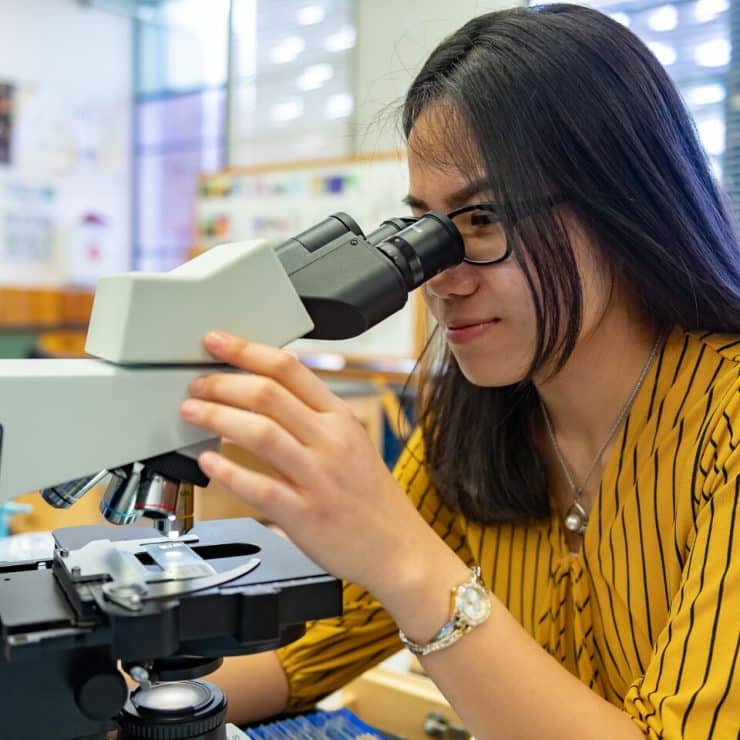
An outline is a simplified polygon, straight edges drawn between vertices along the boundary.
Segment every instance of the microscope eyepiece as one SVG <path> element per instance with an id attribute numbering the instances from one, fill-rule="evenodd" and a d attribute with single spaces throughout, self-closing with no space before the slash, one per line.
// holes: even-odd
<path id="1" fill-rule="evenodd" d="M 460 263 L 464 256 L 464 247 L 461 235 L 451 220 L 441 213 L 429 212 L 418 218 L 396 218 L 385 221 L 366 237 L 352 219 L 344 213 L 337 213 L 301 234 L 275 247 L 275 251 L 314 324 L 313 328 L 305 337 L 317 339 L 345 339 L 359 335 L 402 308 L 410 292 L 441 271 Z"/>
<path id="2" fill-rule="evenodd" d="M 460 233 L 448 217 L 440 213 L 430 211 L 417 219 L 395 219 L 383 223 L 380 228 L 371 234 L 368 239 L 395 264 L 401 273 L 408 290 L 413 290 L 438 273 L 462 261 L 464 254 L 464 245 Z M 384 235 L 382 241 L 373 241 L 380 232 Z M 390 231 L 398 226 L 394 232 Z"/>

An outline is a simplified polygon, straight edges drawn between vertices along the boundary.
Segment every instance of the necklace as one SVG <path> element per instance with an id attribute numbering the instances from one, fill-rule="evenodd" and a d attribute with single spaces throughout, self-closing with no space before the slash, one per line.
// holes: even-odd
<path id="1" fill-rule="evenodd" d="M 571 490 L 573 500 L 566 513 L 564 523 L 567 530 L 575 534 L 584 535 L 588 522 L 588 515 L 581 503 L 581 497 L 588 481 L 613 437 L 622 424 L 643 383 L 654 360 L 663 337 L 659 335 L 655 342 L 636 382 L 610 429 L 604 442 L 599 449 L 588 470 L 585 477 L 580 485 L 576 485 L 571 475 L 555 436 L 550 419 L 544 404 L 540 396 L 540 404 L 550 442 Z"/>

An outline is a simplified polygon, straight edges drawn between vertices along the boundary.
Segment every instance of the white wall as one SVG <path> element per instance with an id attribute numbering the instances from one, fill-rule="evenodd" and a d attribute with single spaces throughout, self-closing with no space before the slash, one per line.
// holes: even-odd
<path id="1" fill-rule="evenodd" d="M 397 148 L 401 145 L 397 127 L 397 103 L 401 101 L 408 87 L 429 54 L 442 39 L 472 18 L 488 11 L 523 4 L 509 0 L 355 0 L 358 35 L 356 52 L 355 85 L 356 104 L 354 150 L 359 153 L 370 153 Z"/>
<path id="2" fill-rule="evenodd" d="M 0 81 L 17 85 L 12 165 L 0 167 L 0 282 L 5 283 L 57 284 L 61 282 L 92 282 L 96 274 L 127 269 L 130 257 L 130 209 L 131 175 L 132 25 L 129 19 L 93 8 L 82 7 L 74 0 L 0 0 Z M 53 259 L 44 263 L 7 254 L 7 236 L 3 231 L 8 209 L 18 212 L 35 205 L 18 197 L 19 188 L 38 189 L 49 186 L 53 192 L 49 207 L 55 226 Z M 86 236 L 80 230 L 82 216 L 89 211 L 103 215 L 107 225 L 99 234 L 100 257 L 92 264 L 84 253 Z"/>

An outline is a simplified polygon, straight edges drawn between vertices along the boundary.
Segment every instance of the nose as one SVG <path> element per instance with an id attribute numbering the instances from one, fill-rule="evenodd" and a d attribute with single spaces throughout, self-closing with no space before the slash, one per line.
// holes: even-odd
<path id="1" fill-rule="evenodd" d="M 461 263 L 453 267 L 444 270 L 427 281 L 425 287 L 431 296 L 442 299 L 446 299 L 455 296 L 465 296 L 474 292 L 478 284 L 475 268 L 466 263 Z"/>

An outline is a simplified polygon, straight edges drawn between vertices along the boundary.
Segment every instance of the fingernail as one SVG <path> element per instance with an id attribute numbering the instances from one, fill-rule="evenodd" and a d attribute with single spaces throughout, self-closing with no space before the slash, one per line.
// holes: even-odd
<path id="1" fill-rule="evenodd" d="M 192 380 L 189 385 L 189 389 L 192 394 L 198 394 L 202 393 L 205 387 L 205 379 L 199 377 Z"/>
<path id="2" fill-rule="evenodd" d="M 206 342 L 211 348 L 218 349 L 224 348 L 230 340 L 230 336 L 225 333 L 216 331 L 212 331 L 207 333 L 205 340 Z"/>
<path id="3" fill-rule="evenodd" d="M 186 419 L 194 418 L 197 415 L 198 405 L 197 401 L 187 400 L 182 403 L 180 409 L 182 417 Z"/>

